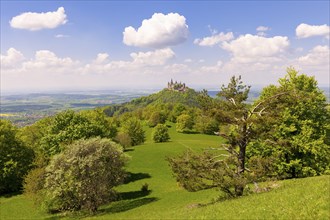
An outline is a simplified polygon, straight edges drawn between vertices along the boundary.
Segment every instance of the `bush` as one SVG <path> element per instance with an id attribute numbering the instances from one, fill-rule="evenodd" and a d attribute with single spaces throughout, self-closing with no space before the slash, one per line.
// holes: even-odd
<path id="1" fill-rule="evenodd" d="M 176 123 L 176 130 L 179 132 L 187 132 L 191 131 L 191 130 L 193 127 L 194 123 L 193 119 L 190 115 L 186 114 L 183 114 L 178 117 L 177 116 Z"/>
<path id="2" fill-rule="evenodd" d="M 144 143 L 145 139 L 145 132 L 142 127 L 141 122 L 141 121 L 136 118 L 129 117 L 122 123 L 121 132 L 128 134 L 131 138 L 131 145 L 133 146 L 138 145 Z"/>
<path id="3" fill-rule="evenodd" d="M 169 135 L 167 126 L 163 124 L 158 124 L 154 129 L 154 130 L 152 134 L 152 139 L 157 143 L 161 142 L 165 142 L 169 141 L 170 137 Z"/>
<path id="4" fill-rule="evenodd" d="M 165 115 L 161 112 L 153 112 L 150 117 L 148 123 L 150 127 L 154 127 L 158 124 L 165 123 L 166 119 Z"/>
<path id="5" fill-rule="evenodd" d="M 120 144 L 120 145 L 124 147 L 124 149 L 128 148 L 128 147 L 132 146 L 132 140 L 130 136 L 129 135 L 129 134 L 123 132 L 119 132 L 115 138 L 115 141 Z"/>
<path id="6" fill-rule="evenodd" d="M 119 185 L 123 181 L 125 174 L 123 167 L 127 158 L 123 153 L 121 147 L 108 139 L 93 138 L 88 140 L 80 140 L 67 147 L 65 151 L 53 157 L 46 169 L 45 190 L 44 194 L 45 196 L 44 203 L 48 211 L 79 210 L 88 210 L 91 212 L 96 212 L 98 207 L 110 201 L 115 198 L 115 194 L 113 187 Z"/>
<path id="7" fill-rule="evenodd" d="M 17 131 L 15 127 L 8 121 L 4 120 L 0 120 L 0 194 L 16 192 L 21 190 L 23 179 L 27 172 L 31 169 L 34 156 L 34 153 L 32 149 L 25 147 L 23 143 L 17 138 Z"/>
<path id="8" fill-rule="evenodd" d="M 206 116 L 199 116 L 198 118 L 197 116 L 195 127 L 196 131 L 197 131 L 200 133 L 205 134 L 214 135 L 215 132 L 219 132 L 219 123 L 214 119 L 210 117 Z"/>

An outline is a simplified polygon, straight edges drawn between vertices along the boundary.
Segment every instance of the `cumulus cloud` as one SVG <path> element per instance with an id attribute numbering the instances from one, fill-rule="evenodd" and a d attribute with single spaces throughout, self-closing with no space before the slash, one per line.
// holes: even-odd
<path id="1" fill-rule="evenodd" d="M 74 70 L 70 69 L 70 68 L 78 65 L 80 63 L 77 61 L 75 61 L 68 57 L 64 58 L 56 57 L 58 56 L 54 53 L 48 50 L 40 50 L 35 53 L 35 58 L 29 61 L 23 63 L 23 69 L 26 70 L 30 69 L 35 70 L 41 70 L 47 72 L 51 70 L 53 71 L 51 72 L 61 73 L 64 71 L 63 70 L 71 72 Z"/>
<path id="2" fill-rule="evenodd" d="M 19 51 L 14 48 L 9 48 L 6 55 L 2 55 L 1 53 L 1 67 L 2 69 L 7 68 L 11 68 L 13 67 L 25 59 L 24 55 Z"/>
<path id="3" fill-rule="evenodd" d="M 149 68 L 157 67 L 162 66 L 170 60 L 175 57 L 175 53 L 169 48 L 160 49 L 153 51 L 131 53 L 129 57 L 133 58 L 129 61 L 119 60 L 110 60 L 108 53 L 99 53 L 96 58 L 89 64 L 85 65 L 83 72 L 84 74 L 95 73 L 102 73 L 127 72 L 125 73 L 132 72 L 145 72 Z"/>
<path id="4" fill-rule="evenodd" d="M 211 35 L 213 36 L 203 38 L 201 39 L 198 38 L 194 40 L 194 44 L 198 44 L 200 46 L 213 46 L 222 42 L 231 40 L 235 37 L 234 36 L 232 32 L 225 33 L 221 32 L 222 33 Z"/>
<path id="5" fill-rule="evenodd" d="M 183 43 L 187 39 L 188 35 L 188 26 L 185 17 L 176 13 L 170 13 L 166 15 L 160 13 L 156 13 L 149 19 L 143 20 L 142 24 L 137 30 L 131 26 L 125 28 L 123 35 L 123 41 L 126 45 L 133 46 L 141 47 L 162 48 Z"/>
<path id="6" fill-rule="evenodd" d="M 203 66 L 201 67 L 201 71 L 207 73 L 219 73 L 221 70 L 223 63 L 223 62 L 219 60 L 216 64 L 217 65 L 209 66 Z"/>
<path id="7" fill-rule="evenodd" d="M 169 48 L 164 48 L 166 49 L 161 49 L 153 51 L 145 52 L 132 53 L 129 55 L 133 58 L 133 62 L 134 64 L 145 65 L 162 65 L 166 62 L 171 59 L 175 56 L 175 53 Z"/>
<path id="8" fill-rule="evenodd" d="M 299 38 L 307 38 L 315 36 L 323 36 L 329 39 L 330 27 L 327 25 L 326 24 L 317 26 L 318 25 L 310 25 L 303 23 L 299 25 L 298 25 L 296 29 L 296 36 Z"/>
<path id="9" fill-rule="evenodd" d="M 259 62 L 273 62 L 279 60 L 278 56 L 282 53 L 286 51 L 290 43 L 287 37 L 277 36 L 270 38 L 255 35 L 247 34 L 241 36 L 234 40 L 230 42 L 222 42 L 222 48 L 232 53 L 233 59 L 239 62 L 245 63 L 258 61 Z"/>
<path id="10" fill-rule="evenodd" d="M 10 23 L 11 27 L 19 29 L 24 29 L 32 31 L 35 31 L 43 29 L 52 29 L 65 24 L 67 21 L 65 11 L 66 10 L 62 7 L 58 7 L 57 11 L 49 12 L 44 13 L 26 12 L 12 18 L 9 23 Z"/>
<path id="11" fill-rule="evenodd" d="M 267 36 L 266 31 L 270 30 L 270 28 L 265 26 L 258 26 L 256 29 L 258 37 L 259 36 L 266 36 L 266 34 Z"/>
<path id="12" fill-rule="evenodd" d="M 314 66 L 325 65 L 329 66 L 330 55 L 329 46 L 325 45 L 325 46 L 318 45 L 311 50 L 309 52 L 307 55 L 299 57 L 298 59 L 298 63 L 302 65 L 310 66 Z"/>

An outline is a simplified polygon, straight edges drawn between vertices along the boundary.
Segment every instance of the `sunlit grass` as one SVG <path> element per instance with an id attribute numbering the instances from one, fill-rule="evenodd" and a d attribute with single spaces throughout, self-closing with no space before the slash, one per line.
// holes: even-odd
<path id="1" fill-rule="evenodd" d="M 96 219 L 330 219 L 330 176 L 326 176 L 278 181 L 278 187 L 269 192 L 251 195 L 236 199 L 224 201 L 212 204 L 212 201 L 220 195 L 219 191 L 212 189 L 196 192 L 188 192 L 179 186 L 172 175 L 170 168 L 165 157 L 176 155 L 188 148 L 199 151 L 206 148 L 219 146 L 223 140 L 219 137 L 199 134 L 183 134 L 175 132 L 175 126 L 171 124 L 170 132 L 171 142 L 154 144 L 151 140 L 152 129 L 147 128 L 146 143 L 128 150 L 127 152 L 131 157 L 127 170 L 132 174 L 130 182 L 117 187 L 121 200 L 109 204 L 101 207 L 97 215 L 86 217 Z M 0 198 L 0 219 L 45 219 L 60 217 L 57 215 L 51 215 L 35 208 L 31 202 L 22 195 L 6 198 Z M 61 218 L 83 218 L 87 215 L 64 214 Z M 140 188 L 147 183 L 149 191 L 143 193 Z"/>

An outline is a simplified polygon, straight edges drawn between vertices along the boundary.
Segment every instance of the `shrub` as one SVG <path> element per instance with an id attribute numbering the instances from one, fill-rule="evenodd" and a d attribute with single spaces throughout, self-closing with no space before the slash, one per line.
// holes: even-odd
<path id="1" fill-rule="evenodd" d="M 17 137 L 17 131 L 15 127 L 8 121 L 4 120 L 0 120 L 0 194 L 15 192 L 21 190 L 23 178 L 32 166 L 34 155 L 33 150 L 25 146 Z"/>
<path id="2" fill-rule="evenodd" d="M 154 129 L 154 130 L 152 134 L 152 139 L 157 143 L 161 142 L 165 142 L 169 141 L 170 137 L 169 135 L 167 126 L 163 124 L 158 124 Z"/>
<path id="3" fill-rule="evenodd" d="M 199 116 L 198 118 L 197 116 L 195 127 L 196 131 L 197 131 L 200 133 L 205 134 L 214 135 L 215 132 L 219 132 L 219 123 L 214 119 L 210 117 L 204 116 Z"/>
<path id="4" fill-rule="evenodd" d="M 130 136 L 129 135 L 129 134 L 122 132 L 120 132 L 116 135 L 115 140 L 116 142 L 120 144 L 120 145 L 124 147 L 124 149 L 125 149 L 131 146 L 132 144 L 131 145 L 132 140 Z"/>
<path id="5" fill-rule="evenodd" d="M 87 140 L 80 140 L 72 144 L 63 152 L 53 157 L 46 169 L 45 190 L 45 196 L 44 203 L 48 211 L 79 210 L 88 210 L 93 213 L 96 212 L 98 207 L 110 201 L 115 198 L 115 191 L 112 189 L 123 181 L 125 174 L 123 167 L 127 158 L 123 153 L 121 147 L 117 144 L 107 139 L 94 138 Z"/>
<path id="6" fill-rule="evenodd" d="M 129 117 L 128 119 L 123 121 L 122 123 L 121 132 L 126 133 L 131 137 L 131 145 L 133 146 L 138 145 L 144 143 L 145 139 L 145 132 L 142 127 L 141 121 L 136 118 Z"/>
<path id="7" fill-rule="evenodd" d="M 193 119 L 190 115 L 186 114 L 183 114 L 178 117 L 177 116 L 176 123 L 176 130 L 179 132 L 187 132 L 191 131 L 191 130 L 193 127 L 194 123 Z"/>

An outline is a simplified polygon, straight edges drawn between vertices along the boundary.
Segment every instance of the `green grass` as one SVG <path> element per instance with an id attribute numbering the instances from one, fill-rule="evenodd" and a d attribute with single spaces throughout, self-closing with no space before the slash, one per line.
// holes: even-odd
<path id="1" fill-rule="evenodd" d="M 165 160 L 166 156 L 178 154 L 188 148 L 195 150 L 201 150 L 208 147 L 217 147 L 222 143 L 221 137 L 196 134 L 180 134 L 175 132 L 175 126 L 169 129 L 172 142 L 155 144 L 151 140 L 151 129 L 147 129 L 147 140 L 145 144 L 138 146 L 127 152 L 132 158 L 127 167 L 134 180 L 117 188 L 122 198 L 121 200 L 101 207 L 99 212 L 96 216 L 86 217 L 90 219 L 330 219 L 330 176 L 325 176 L 301 179 L 286 180 L 277 182 L 279 187 L 267 193 L 255 194 L 236 199 L 210 204 L 211 200 L 218 197 L 219 192 L 213 189 L 196 192 L 188 192 L 178 186 L 171 173 L 170 168 Z M 35 210 L 31 201 L 21 195 L 8 198 L 0 198 L 0 219 L 27 219 L 68 218 L 78 218 L 71 215 L 60 216 L 46 214 L 40 210 Z M 146 182 L 152 192 L 144 193 L 139 190 Z M 209 204 L 198 208 L 198 204 Z M 80 214 L 79 218 L 84 217 Z"/>

